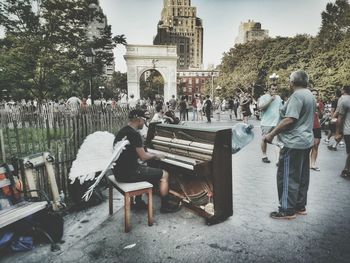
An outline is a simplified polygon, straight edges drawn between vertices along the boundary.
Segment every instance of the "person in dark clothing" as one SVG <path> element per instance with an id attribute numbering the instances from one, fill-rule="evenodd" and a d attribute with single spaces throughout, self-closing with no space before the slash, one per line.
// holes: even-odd
<path id="1" fill-rule="evenodd" d="M 142 165 L 137 161 L 159 160 L 165 157 L 159 154 L 152 154 L 145 151 L 140 133 L 138 131 L 142 129 L 145 123 L 147 116 L 143 110 L 137 109 L 130 111 L 128 125 L 119 130 L 115 137 L 114 144 L 126 137 L 130 143 L 122 153 L 116 162 L 113 171 L 116 181 L 129 183 L 145 181 L 155 184 L 159 184 L 159 190 L 161 198 L 161 207 L 160 211 L 163 213 L 177 212 L 180 207 L 169 202 L 170 200 L 168 192 L 169 192 L 169 174 L 164 170 L 143 165 Z M 145 208 L 147 207 L 140 196 L 137 196 L 135 204 L 137 208 Z"/>
<path id="2" fill-rule="evenodd" d="M 334 136 L 336 132 L 336 123 L 337 113 L 338 100 L 341 98 L 342 94 L 341 90 L 337 89 L 335 93 L 335 96 L 331 102 L 331 118 L 329 124 L 329 132 L 327 137 L 325 140 L 326 143 L 329 143 L 332 136 Z M 337 150 L 338 141 L 334 145 L 330 145 L 329 144 L 328 149 L 335 151 Z"/>
<path id="3" fill-rule="evenodd" d="M 212 103 L 210 99 L 210 97 L 208 94 L 206 97 L 206 101 L 204 103 L 203 107 L 203 111 L 204 111 L 207 118 L 207 122 L 210 123 L 211 123 L 211 115 Z"/>
<path id="4" fill-rule="evenodd" d="M 179 103 L 180 119 L 181 121 L 185 121 L 186 119 L 186 110 L 187 106 L 186 99 L 183 95 L 183 97 L 181 97 L 181 102 Z"/>
<path id="5" fill-rule="evenodd" d="M 243 94 L 242 94 L 240 103 L 241 111 L 243 115 L 243 121 L 244 123 L 248 123 L 248 119 L 251 115 L 250 105 L 252 101 L 251 96 L 247 93 Z"/>
<path id="6" fill-rule="evenodd" d="M 231 96 L 228 101 L 228 105 L 230 106 L 228 106 L 230 114 L 230 120 L 232 120 L 232 112 L 234 108 L 234 101 L 232 96 Z"/>
<path id="7" fill-rule="evenodd" d="M 237 111 L 240 105 L 239 102 L 239 98 L 236 96 L 235 96 L 233 105 L 233 109 L 235 116 L 236 120 L 238 118 L 238 114 Z"/>

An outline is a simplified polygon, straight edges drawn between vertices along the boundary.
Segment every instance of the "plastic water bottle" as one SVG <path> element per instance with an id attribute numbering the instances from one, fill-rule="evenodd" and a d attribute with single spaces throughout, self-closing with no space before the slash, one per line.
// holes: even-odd
<path id="1" fill-rule="evenodd" d="M 252 141 L 254 137 L 254 132 L 253 134 L 252 130 L 254 127 L 253 125 L 249 125 L 244 123 L 238 123 L 232 127 L 232 154 L 235 154 Z"/>

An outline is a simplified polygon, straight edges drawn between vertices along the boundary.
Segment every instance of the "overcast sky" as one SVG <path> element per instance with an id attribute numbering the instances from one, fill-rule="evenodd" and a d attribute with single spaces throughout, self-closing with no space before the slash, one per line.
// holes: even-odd
<path id="1" fill-rule="evenodd" d="M 261 22 L 263 28 L 269 30 L 270 36 L 293 36 L 297 34 L 305 34 L 316 35 L 321 25 L 321 13 L 325 8 L 327 3 L 334 0 L 192 0 L 192 6 L 197 6 L 197 16 L 203 20 L 204 28 L 204 65 L 206 68 L 208 64 L 220 64 L 222 54 L 230 49 L 234 44 L 234 40 L 237 35 L 239 24 L 243 21 L 250 19 Z M 158 23 L 163 5 L 163 0 L 99 0 L 104 12 L 107 16 L 108 22 L 112 27 L 113 34 L 125 34 L 129 44 L 145 44 L 152 45 L 154 36 L 156 35 Z M 116 60 L 116 69 L 125 72 L 126 68 L 125 62 L 123 58 L 125 51 L 124 47 L 118 47 L 115 52 Z"/>

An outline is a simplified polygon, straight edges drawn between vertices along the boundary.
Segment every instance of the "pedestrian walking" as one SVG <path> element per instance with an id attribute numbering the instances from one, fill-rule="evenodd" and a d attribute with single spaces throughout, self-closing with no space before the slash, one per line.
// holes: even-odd
<path id="1" fill-rule="evenodd" d="M 239 105 L 240 107 L 239 103 L 239 99 L 236 95 L 234 99 L 233 109 L 235 116 L 236 120 L 238 120 L 238 115 Z"/>
<path id="2" fill-rule="evenodd" d="M 234 103 L 233 96 L 230 96 L 229 100 L 228 101 L 228 106 L 230 118 L 231 121 L 232 119 L 232 115 L 234 107 Z"/>
<path id="3" fill-rule="evenodd" d="M 198 121 L 198 116 L 197 105 L 198 95 L 194 95 L 196 96 L 192 99 L 191 105 L 192 103 L 192 111 L 193 115 L 192 117 L 192 121 Z"/>
<path id="4" fill-rule="evenodd" d="M 181 121 L 185 121 L 186 119 L 186 107 L 187 109 L 186 99 L 184 95 L 183 97 L 182 95 L 181 100 L 179 104 L 180 118 Z"/>
<path id="5" fill-rule="evenodd" d="M 311 148 L 313 145 L 313 120 L 316 107 L 316 102 L 311 92 L 308 88 L 309 79 L 306 72 L 300 70 L 293 72 L 290 76 L 290 85 L 293 90 L 292 94 L 281 110 L 281 115 L 282 119 L 276 127 L 269 133 L 265 135 L 264 140 L 271 143 L 276 135 L 278 135 L 278 139 L 282 142 L 284 146 L 280 153 L 277 175 L 277 183 L 279 202 L 280 203 L 279 210 L 271 213 L 270 216 L 275 219 L 292 219 L 296 218 L 296 214 L 306 214 L 307 194 L 309 185 L 310 169 L 310 162 L 309 157 Z"/>
<path id="6" fill-rule="evenodd" d="M 213 107 L 209 94 L 208 96 L 207 94 L 206 99 L 203 105 L 203 111 L 205 114 L 207 119 L 207 123 L 211 123 L 211 115 L 212 107 Z"/>
<path id="7" fill-rule="evenodd" d="M 201 121 L 203 121 L 203 100 L 201 96 L 200 96 L 197 101 L 197 107 L 198 115 L 198 119 Z"/>
<path id="8" fill-rule="evenodd" d="M 316 101 L 316 110 L 314 114 L 313 135 L 314 133 L 314 142 L 310 155 L 310 169 L 311 169 L 315 171 L 320 171 L 320 169 L 316 164 L 316 162 L 318 154 L 318 150 L 321 138 L 322 137 L 321 132 L 320 118 L 318 117 L 323 114 L 324 108 L 323 102 L 319 100 L 319 94 L 318 90 L 314 89 L 311 91 Z"/>
<path id="9" fill-rule="evenodd" d="M 177 102 L 175 98 L 175 95 L 172 95 L 172 97 L 169 102 L 169 110 L 171 110 L 175 111 L 177 104 Z"/>
<path id="10" fill-rule="evenodd" d="M 338 143 L 339 142 L 344 138 L 346 148 L 347 156 L 345 163 L 344 169 L 341 173 L 341 177 L 349 179 L 350 177 L 350 86 L 345 86 L 344 85 L 343 90 L 344 93 L 342 98 L 339 102 L 338 108 L 338 112 L 336 126 L 336 134 L 335 139 Z"/>
<path id="11" fill-rule="evenodd" d="M 248 119 L 251 115 L 250 105 L 251 101 L 251 99 L 248 93 L 243 93 L 240 99 L 240 104 L 241 110 L 243 117 L 243 122 L 247 124 L 248 123 Z"/>
<path id="12" fill-rule="evenodd" d="M 341 97 L 342 95 L 342 91 L 338 89 L 337 89 L 335 93 L 335 98 L 334 96 L 331 102 L 331 112 L 330 114 L 331 118 L 329 124 L 329 132 L 327 138 L 325 138 L 325 142 L 328 143 L 330 142 L 332 136 L 334 136 L 336 131 L 336 111 L 338 103 L 338 101 Z M 337 144 L 333 145 L 329 145 L 328 149 L 333 150 L 337 150 Z"/>

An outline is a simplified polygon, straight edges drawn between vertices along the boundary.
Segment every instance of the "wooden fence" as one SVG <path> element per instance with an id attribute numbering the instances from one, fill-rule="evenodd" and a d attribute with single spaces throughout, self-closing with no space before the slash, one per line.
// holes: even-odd
<path id="1" fill-rule="evenodd" d="M 127 123 L 128 110 L 124 108 L 106 108 L 94 106 L 83 109 L 72 110 L 66 109 L 60 111 L 52 109 L 48 107 L 41 107 L 35 110 L 32 110 L 25 107 L 18 107 L 9 111 L 1 110 L 0 131 L 0 143 L 1 151 L 0 160 L 3 162 L 12 163 L 24 157 L 35 153 L 49 151 L 55 158 L 55 163 L 56 177 L 59 189 L 68 195 L 68 175 L 72 162 L 75 158 L 79 148 L 86 136 L 96 131 L 107 131 L 114 134 Z"/>

